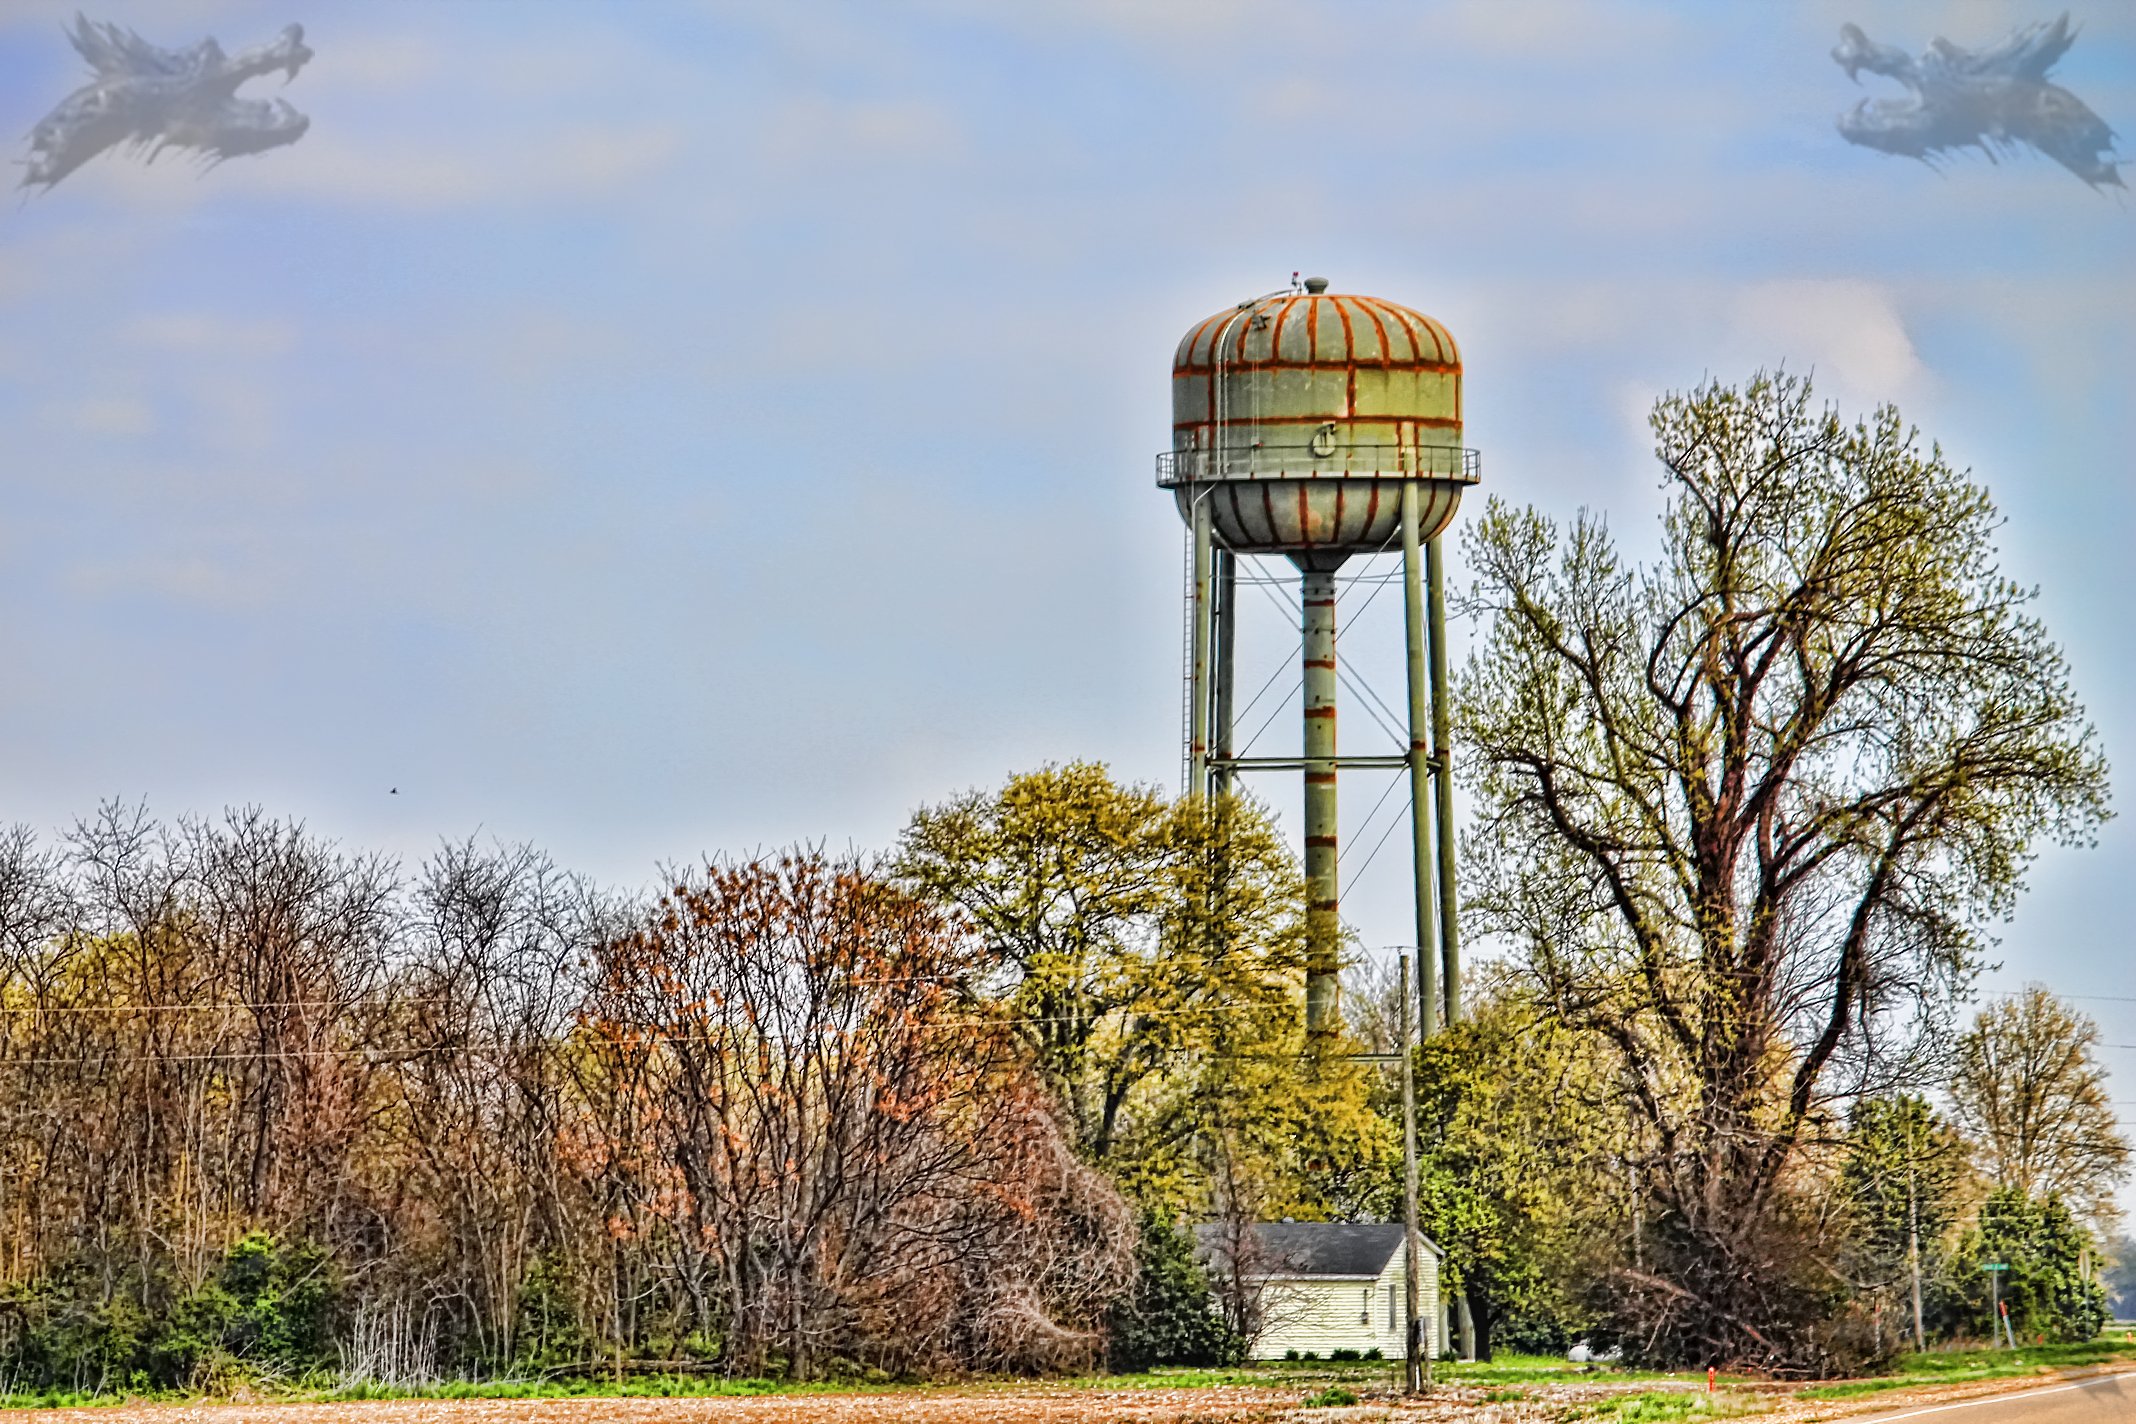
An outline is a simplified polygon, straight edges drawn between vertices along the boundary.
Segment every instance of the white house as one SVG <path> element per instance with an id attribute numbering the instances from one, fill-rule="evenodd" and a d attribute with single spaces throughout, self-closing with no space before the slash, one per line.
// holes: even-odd
<path id="1" fill-rule="evenodd" d="M 1377 1350 L 1389 1360 L 1403 1357 L 1406 1339 L 1404 1229 L 1400 1224 L 1287 1222 L 1258 1224 L 1238 1233 L 1212 1223 L 1196 1233 L 1203 1263 L 1219 1289 L 1240 1289 L 1257 1303 L 1261 1326 L 1249 1345 L 1253 1359 L 1281 1359 L 1291 1350 L 1325 1357 L 1334 1349 Z M 1439 1289 L 1440 1248 L 1425 1238 L 1420 1252 L 1422 1317 L 1427 1355 L 1437 1356 L 1445 1340 Z"/>

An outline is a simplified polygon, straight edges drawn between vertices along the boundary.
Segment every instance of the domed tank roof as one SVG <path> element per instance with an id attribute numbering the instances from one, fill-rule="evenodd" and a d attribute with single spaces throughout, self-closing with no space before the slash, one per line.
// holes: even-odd
<path id="1" fill-rule="evenodd" d="M 1452 335 L 1438 322 L 1410 308 L 1377 297 L 1309 291 L 1229 308 L 1195 325 L 1180 342 L 1174 361 L 1174 373 L 1207 372 L 1214 368 L 1220 346 L 1225 367 L 1280 365 L 1300 369 L 1360 365 L 1424 369 L 1460 378 L 1460 356 Z M 1250 312 L 1250 320 L 1236 319 Z"/>
<path id="2" fill-rule="evenodd" d="M 1172 452 L 1160 458 L 1160 483 L 1174 490 L 1184 516 L 1195 498 L 1212 493 L 1216 536 L 1241 552 L 1282 552 L 1320 562 L 1383 547 L 1397 530 L 1401 483 L 1421 482 L 1426 537 L 1451 520 L 1464 487 L 1477 481 L 1476 454 L 1462 446 L 1462 367 L 1456 342 L 1443 325 L 1408 307 L 1376 297 L 1328 293 L 1325 279 L 1313 278 L 1302 292 L 1281 293 L 1239 304 L 1195 324 L 1176 348 L 1172 379 L 1174 415 Z"/>

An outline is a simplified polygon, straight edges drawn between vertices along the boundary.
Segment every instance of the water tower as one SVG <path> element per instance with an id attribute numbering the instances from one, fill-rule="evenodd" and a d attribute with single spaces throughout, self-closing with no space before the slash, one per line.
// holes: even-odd
<path id="1" fill-rule="evenodd" d="M 1454 926 L 1441 533 L 1478 475 L 1478 453 L 1462 447 L 1461 360 L 1451 334 L 1429 317 L 1383 299 L 1329 293 L 1325 278 L 1240 303 L 1193 326 L 1173 362 L 1173 448 L 1158 457 L 1158 484 L 1170 490 L 1189 529 L 1187 779 L 1189 794 L 1216 795 L 1245 770 L 1302 772 L 1307 893 L 1307 1025 L 1315 1033 L 1339 1026 L 1338 773 L 1345 768 L 1407 769 L 1410 785 L 1420 995 L 1427 1032 L 1437 1019 L 1443 982 L 1446 1018 L 1458 1017 L 1458 941 Z M 1388 553 L 1398 545 L 1402 556 L 1407 654 L 1408 747 L 1396 756 L 1342 757 L 1337 744 L 1336 574 L 1351 556 Z M 1234 747 L 1233 668 L 1239 559 L 1276 556 L 1296 566 L 1302 612 L 1303 736 L 1299 756 L 1246 757 Z"/>

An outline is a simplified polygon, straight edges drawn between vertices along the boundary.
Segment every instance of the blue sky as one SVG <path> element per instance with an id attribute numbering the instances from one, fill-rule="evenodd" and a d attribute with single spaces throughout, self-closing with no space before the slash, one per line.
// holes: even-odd
<path id="1" fill-rule="evenodd" d="M 2006 514 L 2005 567 L 2040 595 L 2115 762 L 2136 766 L 2135 567 L 2136 211 L 2036 157 L 1930 168 L 1843 145 L 1831 119 L 1863 94 L 1826 55 L 1843 20 L 1913 52 L 1936 34 L 1977 45 L 2052 9 L 1876 0 L 1747 6 L 1524 0 L 1283 5 L 1246 0 L 410 4 L 397 0 L 114 0 L 98 12 L 164 44 L 252 45 L 298 19 L 318 57 L 283 94 L 314 120 L 302 143 L 211 171 L 106 157 L 0 218 L 0 814 L 50 830 L 115 794 L 172 814 L 255 800 L 337 838 L 419 857 L 443 835 L 528 839 L 605 880 L 640 883 L 659 861 L 810 840 L 884 846 L 914 806 L 1055 758 L 1099 757 L 1134 778 L 1177 777 L 1180 527 L 1150 468 L 1168 433 L 1168 359 L 1188 324 L 1303 270 L 1434 314 L 1464 345 L 1470 427 L 1491 490 L 1559 512 L 1598 507 L 1637 546 L 1656 505 L 1642 412 L 1657 392 L 1784 361 L 1852 410 L 1889 398 L 1989 484 Z M 2122 891 L 2136 879 L 2136 828 L 2121 820 L 2090 850 L 2045 856 L 1989 987 L 2040 979 L 2069 994 L 2136 997 Z M 75 0 L 0 0 L 0 128 L 20 135 L 81 78 L 61 33 Z M 2124 131 L 2136 133 L 2136 6 L 2094 3 L 2058 78 Z M 1399 854 L 1360 864 L 1346 906 L 1367 944 L 1405 937 Z M 1401 687 L 1392 599 L 1356 618 L 1344 650 L 1391 703 Z M 1272 607 L 1239 675 L 1254 686 L 1288 651 Z M 1378 835 L 1376 782 L 1344 785 L 1352 840 Z M 2111 1042 L 2136 1044 L 2136 1003 L 2088 997 Z M 2136 1099 L 2136 1049 L 2113 1054 Z"/>

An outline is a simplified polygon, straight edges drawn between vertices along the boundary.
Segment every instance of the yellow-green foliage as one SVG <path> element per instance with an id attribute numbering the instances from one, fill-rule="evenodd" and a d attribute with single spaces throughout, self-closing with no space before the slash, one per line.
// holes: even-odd
<path id="1" fill-rule="evenodd" d="M 1154 787 L 1118 784 L 1101 765 L 1074 762 L 1015 777 L 997 792 L 974 792 L 918 813 L 902 839 L 895 869 L 906 883 L 965 912 L 994 955 L 1002 994 L 1072 1123 L 1081 1150 L 1148 1206 L 1168 1215 L 1204 1210 L 1215 1199 L 1252 1202 L 1261 1213 L 1323 1215 L 1325 1190 L 1396 1151 L 1391 1130 L 1369 1107 L 1366 1078 L 1335 1043 L 1308 1053 L 1302 1029 L 1303 886 L 1296 863 L 1263 807 L 1246 798 L 1172 800 Z"/>

